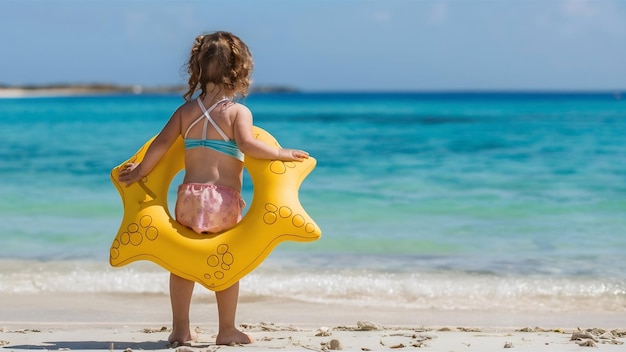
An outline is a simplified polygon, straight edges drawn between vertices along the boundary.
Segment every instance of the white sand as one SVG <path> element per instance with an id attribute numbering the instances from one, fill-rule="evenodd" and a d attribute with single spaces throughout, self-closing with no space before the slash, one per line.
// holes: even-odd
<path id="1" fill-rule="evenodd" d="M 87 89 L 69 88 L 29 89 L 13 88 L 0 88 L 0 98 L 9 98 L 32 97 L 40 97 L 63 96 L 71 96 L 88 94 L 93 92 Z"/>
<path id="2" fill-rule="evenodd" d="M 295 302 L 240 302 L 238 310 L 238 322 L 256 341 L 253 345 L 230 347 L 214 345 L 217 313 L 213 299 L 194 299 L 192 307 L 192 323 L 200 331 L 199 340 L 190 347 L 178 347 L 178 352 L 226 350 L 231 351 L 288 351 L 329 350 L 331 340 L 337 340 L 343 350 L 360 351 L 400 350 L 453 351 L 495 351 L 510 346 L 516 351 L 575 351 L 586 350 L 577 343 L 589 343 L 604 351 L 624 351 L 626 317 L 620 313 L 571 311 L 564 313 L 539 312 L 455 311 L 434 311 L 353 307 Z M 168 296 L 164 295 L 51 294 L 23 295 L 0 294 L 0 344 L 3 351 L 17 351 L 29 349 L 106 351 L 111 350 L 166 350 L 170 316 Z M 593 337 L 583 337 L 575 341 L 570 340 L 577 327 L 584 329 L 603 328 L 594 332 Z"/>

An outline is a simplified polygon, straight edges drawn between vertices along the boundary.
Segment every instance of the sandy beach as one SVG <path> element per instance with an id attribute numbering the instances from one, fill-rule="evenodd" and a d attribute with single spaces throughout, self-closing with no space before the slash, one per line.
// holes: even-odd
<path id="1" fill-rule="evenodd" d="M 167 295 L 109 294 L 92 294 L 0 295 L 0 344 L 3 351 L 15 351 L 35 349 L 107 351 L 112 350 L 147 350 L 214 351 L 220 349 L 232 351 L 299 351 L 312 350 L 317 351 L 337 349 L 353 351 L 406 350 L 449 351 L 492 351 L 510 348 L 520 351 L 579 351 L 587 346 L 594 346 L 606 351 L 623 351 L 626 338 L 626 319 L 622 313 L 593 312 L 577 311 L 553 313 L 548 312 L 456 311 L 415 310 L 345 306 L 282 301 L 239 302 L 238 317 L 239 326 L 257 341 L 249 346 L 215 346 L 214 341 L 217 330 L 215 304 L 211 297 L 194 298 L 191 320 L 199 333 L 199 340 L 189 346 L 167 347 L 169 323 L 169 304 Z"/>
<path id="2" fill-rule="evenodd" d="M 0 98 L 12 98 L 35 97 L 51 97 L 74 96 L 78 96 L 111 92 L 108 90 L 101 90 L 85 88 L 71 87 L 61 87 L 57 88 L 40 88 L 34 89 L 12 88 L 0 88 Z"/>

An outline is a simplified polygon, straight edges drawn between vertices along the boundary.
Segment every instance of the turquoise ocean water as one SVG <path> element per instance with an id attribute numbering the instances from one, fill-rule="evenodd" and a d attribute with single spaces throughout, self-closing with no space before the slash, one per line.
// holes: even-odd
<path id="1" fill-rule="evenodd" d="M 305 149 L 318 159 L 318 166 L 301 186 L 300 200 L 324 232 L 321 240 L 313 243 L 281 244 L 264 264 L 242 281 L 242 298 L 249 300 L 273 298 L 364 305 L 446 309 L 571 310 L 626 311 L 626 100 L 612 94 L 374 93 L 251 94 L 245 101 L 255 115 L 255 124 L 270 131 L 283 146 Z M 173 95 L 127 95 L 123 96 L 0 98 L 0 292 L 30 294 L 52 292 L 167 293 L 167 273 L 152 263 L 134 263 L 121 269 L 108 267 L 109 247 L 122 219 L 121 200 L 109 180 L 109 170 L 133 154 L 147 139 L 156 134 L 183 99 Z M 243 196 L 250 202 L 251 183 L 247 179 Z"/>

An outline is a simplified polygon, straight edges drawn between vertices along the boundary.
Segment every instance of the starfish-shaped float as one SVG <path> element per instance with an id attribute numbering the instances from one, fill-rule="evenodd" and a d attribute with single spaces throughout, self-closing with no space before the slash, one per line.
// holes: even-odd
<path id="1" fill-rule="evenodd" d="M 315 168 L 316 160 L 311 157 L 301 162 L 287 162 L 256 159 L 245 157 L 244 165 L 252 178 L 253 186 L 252 204 L 240 223 L 233 228 L 222 233 L 209 235 L 197 233 L 181 225 L 173 219 L 168 210 L 167 195 L 171 181 L 184 167 L 184 148 L 182 138 L 179 138 L 149 175 L 127 187 L 118 181 L 119 171 L 125 163 L 141 161 L 153 139 L 149 140 L 132 158 L 113 169 L 110 176 L 122 199 L 125 212 L 120 228 L 110 248 L 110 265 L 117 267 L 139 260 L 149 260 L 179 276 L 199 283 L 211 290 L 220 291 L 229 287 L 257 267 L 279 243 L 285 241 L 310 242 L 320 238 L 321 230 L 303 208 L 298 197 L 298 191 L 304 179 Z M 267 144 L 281 148 L 277 141 L 267 131 L 254 126 L 255 137 Z"/>

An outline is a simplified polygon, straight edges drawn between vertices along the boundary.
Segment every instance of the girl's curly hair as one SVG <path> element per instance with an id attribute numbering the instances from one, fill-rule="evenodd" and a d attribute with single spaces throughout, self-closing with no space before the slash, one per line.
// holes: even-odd
<path id="1" fill-rule="evenodd" d="M 182 97 L 189 102 L 196 91 L 200 90 L 200 97 L 205 97 L 207 84 L 213 83 L 222 91 L 222 95 L 227 97 L 246 96 L 248 92 L 253 66 L 252 56 L 248 47 L 240 38 L 229 32 L 220 31 L 198 36 L 193 45 L 187 66 L 189 77 L 188 83 L 189 89 Z"/>

